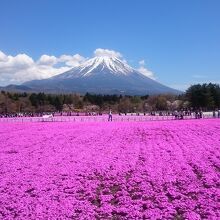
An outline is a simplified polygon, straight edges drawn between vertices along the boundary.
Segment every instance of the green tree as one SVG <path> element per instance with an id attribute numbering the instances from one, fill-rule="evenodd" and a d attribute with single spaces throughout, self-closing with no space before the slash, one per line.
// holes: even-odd
<path id="1" fill-rule="evenodd" d="M 189 100 L 191 107 L 196 108 L 200 108 L 212 110 L 211 109 L 219 108 L 220 106 L 220 88 L 218 84 L 214 84 L 210 83 L 208 84 L 198 84 L 190 86 L 187 90 L 185 95 L 188 102 Z"/>
<path id="2" fill-rule="evenodd" d="M 58 96 L 56 96 L 54 100 L 53 106 L 54 105 L 56 109 L 56 110 L 61 111 L 62 111 L 63 106 L 61 98 Z"/>

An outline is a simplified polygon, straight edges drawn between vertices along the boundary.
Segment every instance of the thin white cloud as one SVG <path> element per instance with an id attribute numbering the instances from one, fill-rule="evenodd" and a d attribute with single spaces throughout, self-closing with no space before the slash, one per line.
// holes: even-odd
<path id="1" fill-rule="evenodd" d="M 9 59 L 8 58 L 1 50 L 0 52 L 0 62 L 5 62 Z"/>
<path id="2" fill-rule="evenodd" d="M 145 64 L 145 60 L 140 60 L 139 63 L 140 66 L 144 66 Z"/>
<path id="3" fill-rule="evenodd" d="M 154 80 L 156 79 L 156 78 L 153 72 L 149 70 L 145 67 L 145 60 L 140 60 L 139 63 L 140 66 L 139 67 L 137 70 L 145 76 L 150 78 Z"/>
<path id="4" fill-rule="evenodd" d="M 122 54 L 119 52 L 112 50 L 99 48 L 94 51 L 94 55 L 98 57 L 102 56 L 113 57 L 122 58 Z"/>
<path id="5" fill-rule="evenodd" d="M 2 73 L 3 74 L 13 74 L 16 72 L 14 71 L 19 71 L 24 70 L 33 66 L 34 62 L 33 59 L 25 54 L 19 54 L 13 57 L 14 56 L 8 56 L 2 52 L 0 54 L 1 57 L 0 62 L 0 77 Z"/>
<path id="6" fill-rule="evenodd" d="M 10 84 L 20 84 L 26 81 L 37 79 L 43 79 L 51 77 L 67 71 L 85 61 L 85 58 L 78 54 L 74 55 L 61 55 L 60 57 L 50 56 L 45 54 L 40 57 L 36 62 L 29 56 L 25 54 L 19 54 L 15 56 L 7 55 L 0 50 L 0 85 L 3 86 Z"/>
<path id="7" fill-rule="evenodd" d="M 207 78 L 207 76 L 198 74 L 196 74 L 191 77 L 198 79 L 202 79 Z"/>
<path id="8" fill-rule="evenodd" d="M 55 65 L 58 61 L 58 60 L 55 56 L 43 55 L 42 55 L 38 61 L 37 64 L 40 65 L 51 66 Z"/>
<path id="9" fill-rule="evenodd" d="M 73 67 L 78 66 L 87 59 L 82 56 L 78 54 L 74 54 L 76 55 L 61 55 L 59 59 L 59 62 L 63 62 L 68 66 Z"/>
<path id="10" fill-rule="evenodd" d="M 154 80 L 156 79 L 156 78 L 153 73 L 153 72 L 142 66 L 138 68 L 138 71 L 144 75 Z"/>

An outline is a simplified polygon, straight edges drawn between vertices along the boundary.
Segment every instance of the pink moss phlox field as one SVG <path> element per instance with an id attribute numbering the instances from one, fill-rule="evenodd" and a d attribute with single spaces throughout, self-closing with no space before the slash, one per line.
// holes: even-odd
<path id="1" fill-rule="evenodd" d="M 80 219 L 84 220 L 105 219 L 220 219 L 220 121 L 220 120 L 210 120 L 170 121 L 158 122 L 92 122 L 82 123 L 78 122 L 62 123 L 57 122 L 51 123 L 6 123 L 0 124 L 0 219 Z"/>

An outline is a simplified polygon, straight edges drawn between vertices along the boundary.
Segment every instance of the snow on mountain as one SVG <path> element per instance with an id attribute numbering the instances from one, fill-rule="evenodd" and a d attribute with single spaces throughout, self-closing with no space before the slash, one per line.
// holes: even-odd
<path id="1" fill-rule="evenodd" d="M 104 56 L 106 57 L 96 57 L 92 59 L 89 60 L 82 65 L 84 69 L 85 68 L 89 66 L 91 67 L 84 75 L 84 76 L 88 76 L 93 70 L 100 66 L 102 66 L 101 71 L 105 69 L 106 68 L 108 68 L 111 72 L 112 73 L 117 75 L 118 74 L 122 74 L 126 75 L 133 71 L 133 69 L 129 66 L 118 59 L 119 58 L 114 57 L 110 57 Z"/>
<path id="2" fill-rule="evenodd" d="M 69 78 L 74 77 L 72 78 L 79 77 L 86 77 L 90 76 L 95 72 L 105 72 L 107 71 L 114 75 L 128 75 L 136 71 L 124 62 L 115 57 L 112 57 L 104 56 L 102 57 L 95 57 L 86 61 L 82 64 L 79 66 L 75 67 L 64 74 L 61 74 L 53 78 Z"/>

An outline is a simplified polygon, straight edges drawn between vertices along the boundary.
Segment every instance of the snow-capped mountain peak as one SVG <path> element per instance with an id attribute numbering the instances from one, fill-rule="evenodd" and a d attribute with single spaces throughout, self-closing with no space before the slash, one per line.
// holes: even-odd
<path id="1" fill-rule="evenodd" d="M 103 57 L 95 57 L 85 62 L 80 66 L 78 67 L 82 70 L 79 71 L 81 72 L 86 69 L 87 71 L 84 72 L 83 76 L 88 76 L 92 74 L 92 72 L 96 70 L 96 69 L 100 71 L 100 72 L 105 71 L 107 70 L 116 75 L 122 74 L 125 75 L 130 74 L 128 73 L 133 72 L 133 68 L 132 68 L 128 65 L 119 59 L 115 57 L 101 56 Z"/>
<path id="2" fill-rule="evenodd" d="M 134 72 L 134 69 L 116 57 L 113 57 L 104 56 L 100 57 L 95 57 L 86 61 L 80 65 L 76 67 L 75 67 L 69 71 L 64 75 L 59 75 L 58 77 L 70 78 L 71 77 L 87 77 L 91 76 L 96 73 L 102 74 L 103 73 L 110 73 L 114 75 L 128 75 Z"/>

